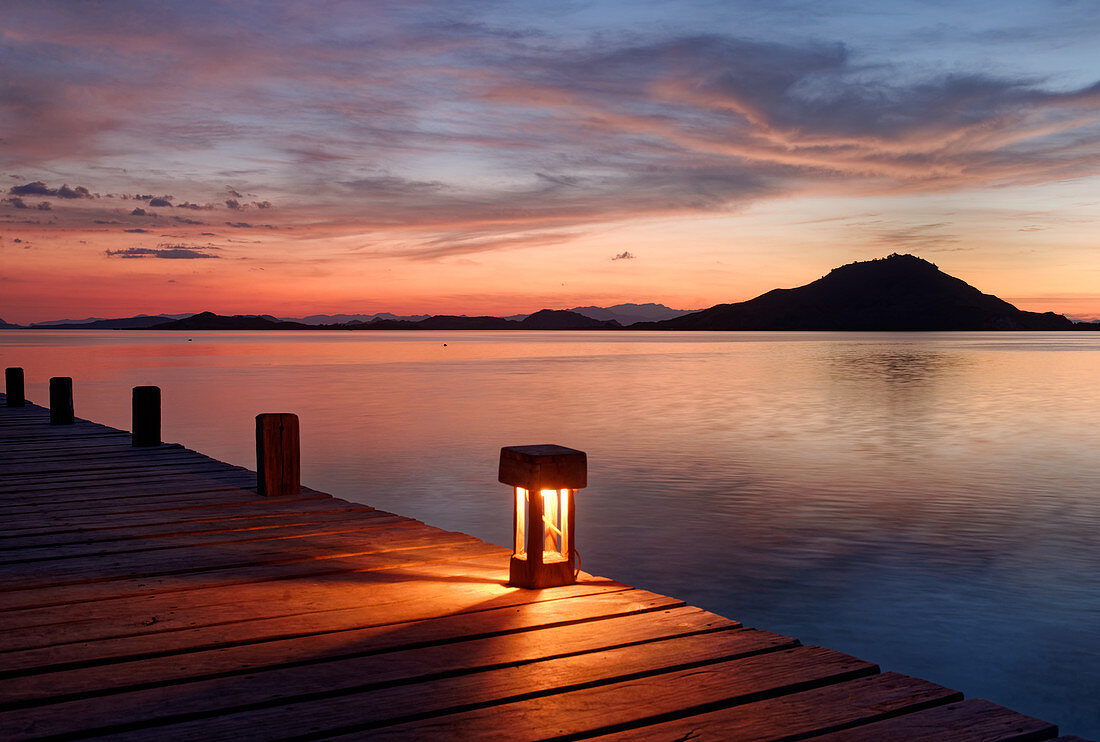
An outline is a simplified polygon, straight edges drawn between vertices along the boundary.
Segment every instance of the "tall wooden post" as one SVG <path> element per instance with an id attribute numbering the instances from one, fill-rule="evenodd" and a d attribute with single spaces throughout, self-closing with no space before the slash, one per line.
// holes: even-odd
<path id="1" fill-rule="evenodd" d="M 156 386 L 138 386 L 132 388 L 132 447 L 146 447 L 157 446 L 161 445 L 161 397 L 160 388 Z"/>
<path id="2" fill-rule="evenodd" d="M 50 423 L 55 425 L 74 424 L 73 387 L 71 377 L 54 377 L 49 379 Z"/>
<path id="3" fill-rule="evenodd" d="M 300 449 L 298 416 L 290 413 L 265 413 L 256 416 L 256 435 L 258 490 L 259 494 L 273 497 L 300 494 Z"/>
<path id="4" fill-rule="evenodd" d="M 23 407 L 25 403 L 24 372 L 21 367 L 10 367 L 5 369 L 5 378 L 6 406 L 11 407 Z"/>

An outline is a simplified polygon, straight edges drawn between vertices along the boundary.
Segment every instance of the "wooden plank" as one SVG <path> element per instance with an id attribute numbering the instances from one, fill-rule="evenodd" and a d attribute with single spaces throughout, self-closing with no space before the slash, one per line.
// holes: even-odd
<path id="1" fill-rule="evenodd" d="M 100 452 L 108 453 L 120 450 L 130 445 L 127 434 L 104 440 L 62 441 L 58 443 L 44 445 L 36 441 L 26 441 L 21 438 L 4 440 L 0 456 L 7 460 L 20 460 L 24 458 L 44 457 L 49 458 L 55 457 L 62 452 L 69 452 L 75 455 L 92 456 Z M 189 451 L 179 443 L 163 444 L 164 447 L 178 447 Z"/>
<path id="2" fill-rule="evenodd" d="M 152 500 L 119 499 L 110 507 L 90 509 L 83 515 L 64 509 L 44 513 L 36 521 L 33 512 L 0 513 L 8 524 L 5 529 L 9 534 L 41 532 L 88 527 L 97 527 L 129 521 L 136 525 L 147 523 L 165 523 L 185 520 L 246 515 L 279 512 L 280 508 L 264 501 L 257 501 L 255 493 L 234 489 L 185 493 Z M 279 504 L 287 504 L 286 512 L 304 512 L 311 509 L 337 507 L 338 500 L 327 495 L 305 495 L 281 500 Z"/>
<path id="3" fill-rule="evenodd" d="M 124 483 L 154 479 L 173 479 L 179 476 L 215 477 L 221 474 L 228 474 L 240 477 L 249 473 L 247 470 L 218 462 L 197 462 L 199 463 L 170 465 L 147 464 L 133 467 L 119 467 L 109 473 L 99 473 L 91 480 L 97 486 L 114 483 Z M 66 473 L 21 474 L 5 477 L 0 487 L 0 496 L 8 494 L 19 494 L 46 489 L 58 489 L 60 485 L 67 489 L 82 489 L 89 485 L 89 476 L 80 472 Z"/>
<path id="4" fill-rule="evenodd" d="M 154 507 L 161 510 L 172 507 L 172 503 L 177 502 L 183 506 L 206 499 L 211 502 L 255 501 L 256 495 L 254 490 L 227 483 L 211 483 L 207 480 L 197 484 L 179 480 L 175 485 L 159 487 L 112 488 L 97 495 L 74 495 L 45 498 L 10 500 L 7 506 L 0 508 L 0 513 L 8 522 L 24 517 L 47 519 L 60 517 L 74 519 L 110 512 L 132 512 Z"/>
<path id="5" fill-rule="evenodd" d="M 78 612 L 69 604 L 24 609 L 8 612 L 2 617 L 8 630 L 0 635 L 0 650 L 7 651 L 27 647 L 87 642 L 103 638 L 175 631 L 191 631 L 197 627 L 242 622 L 294 614 L 370 607 L 376 612 L 367 623 L 412 620 L 402 611 L 415 610 L 425 600 L 442 611 L 442 590 L 452 599 L 454 612 L 466 606 L 508 599 L 506 560 L 499 550 L 495 555 L 469 554 L 463 559 L 396 566 L 384 571 L 344 572 L 228 585 L 211 584 L 193 589 L 123 597 L 80 604 Z M 555 589 L 545 594 L 546 599 L 628 588 L 620 583 L 587 577 L 576 585 Z"/>
<path id="6" fill-rule="evenodd" d="M 1047 722 L 1020 714 L 983 699 L 971 699 L 815 738 L 815 742 L 935 742 L 941 740 L 953 742 L 1037 742 L 1057 737 L 1057 727 Z"/>
<path id="7" fill-rule="evenodd" d="M 251 518 L 276 518 L 293 517 L 312 512 L 340 512 L 374 508 L 326 496 L 309 495 L 279 500 L 279 507 L 274 506 L 270 500 L 257 501 L 255 493 L 248 492 L 252 499 L 232 500 L 226 502 L 224 498 L 213 499 L 204 503 L 189 499 L 176 507 L 159 502 L 155 506 L 133 507 L 127 510 L 125 519 L 112 512 L 75 513 L 71 510 L 59 510 L 34 522 L 23 522 L 18 527 L 6 524 L 4 533 L 0 534 L 0 541 L 38 535 L 77 533 L 94 533 L 133 529 L 164 527 L 170 528 L 178 524 L 195 524 L 225 522 Z M 239 494 L 239 490 L 222 490 L 221 492 Z"/>
<path id="8" fill-rule="evenodd" d="M 344 723 L 384 723 L 394 719 L 476 703 L 492 703 L 533 692 L 556 693 L 577 685 L 603 684 L 638 675 L 653 676 L 712 665 L 726 666 L 725 679 L 736 680 L 732 666 L 763 684 L 786 685 L 869 671 L 874 667 L 839 654 L 811 648 L 785 649 L 767 655 L 789 655 L 761 673 L 757 654 L 791 642 L 788 638 L 752 630 L 733 630 L 543 659 L 538 631 L 470 641 L 459 646 L 436 645 L 300 668 L 194 682 L 182 687 L 151 688 L 108 697 L 68 702 L 9 712 L 0 716 L 0 736 L 19 736 L 31 729 L 37 737 L 91 730 L 98 734 L 135 730 L 119 738 L 146 736 L 155 727 L 158 740 L 237 737 L 263 725 L 284 737 Z M 180 718 L 202 717 L 199 723 L 170 724 Z M 525 640 L 535 644 L 529 655 L 519 648 Z M 529 661 L 508 662 L 511 652 Z M 750 659 L 727 661 L 748 655 Z"/>
<path id="9" fill-rule="evenodd" d="M 93 558 L 150 551 L 158 551 L 198 546 L 299 537 L 313 533 L 320 535 L 354 530 L 387 522 L 415 523 L 407 519 L 374 510 L 345 510 L 338 516 L 290 519 L 283 522 L 243 522 L 215 527 L 184 529 L 130 529 L 130 533 L 77 537 L 64 537 L 0 540 L 0 565 Z"/>
<path id="10" fill-rule="evenodd" d="M 19 476 L 26 474 L 39 474 L 109 472 L 126 470 L 141 466 L 160 466 L 179 463 L 188 464 L 217 464 L 223 467 L 228 465 L 182 448 L 127 448 L 121 450 L 99 453 L 93 456 L 77 456 L 70 453 L 60 453 L 54 458 L 36 458 L 20 457 L 18 463 L 4 463 L 4 471 L 6 475 Z"/>
<path id="11" fill-rule="evenodd" d="M 533 593 L 506 589 L 500 582 L 462 583 L 442 594 L 439 582 L 409 583 L 404 585 L 376 584 L 374 589 L 337 602 L 314 604 L 291 601 L 273 604 L 264 609 L 255 607 L 242 616 L 232 613 L 232 604 L 212 602 L 199 611 L 186 608 L 139 612 L 129 616 L 117 615 L 113 621 L 77 621 L 56 625 L 41 625 L 15 630 L 13 637 L 3 637 L 8 650 L 0 677 L 17 677 L 31 673 L 223 649 L 229 647 L 382 627 L 387 628 L 446 617 L 497 611 L 509 612 L 513 621 L 536 611 L 564 611 L 556 620 L 567 621 L 573 613 L 582 618 L 592 610 L 628 613 L 670 609 L 684 605 L 682 601 L 612 583 L 576 585 Z M 459 566 L 453 562 L 449 566 L 458 576 Z"/>
<path id="12" fill-rule="evenodd" d="M 124 479 L 97 480 L 93 483 L 83 482 L 47 482 L 23 483 L 13 486 L 0 488 L 0 497 L 24 498 L 32 493 L 45 493 L 102 492 L 106 490 L 127 488 L 132 489 L 142 485 L 159 485 L 175 489 L 194 488 L 198 485 L 216 484 L 243 487 L 255 487 L 254 477 L 244 470 L 239 471 L 227 470 L 220 472 L 215 470 L 190 473 L 184 472 L 174 475 L 151 473 Z"/>
<path id="13" fill-rule="evenodd" d="M 15 438 L 22 442 L 40 443 L 47 446 L 53 442 L 75 440 L 81 441 L 102 440 L 129 440 L 129 433 L 101 426 L 82 426 L 79 422 L 75 425 L 69 426 L 44 427 L 29 432 L 19 429 L 10 429 L 0 433 L 0 440 Z"/>
<path id="14" fill-rule="evenodd" d="M 276 671 L 268 685 L 281 685 L 283 692 L 305 691 L 351 676 L 370 677 L 375 682 L 399 680 L 428 666 L 433 674 L 453 674 L 479 668 L 522 663 L 628 645 L 737 629 L 739 624 L 696 608 L 684 606 L 656 613 L 608 614 L 608 602 L 574 599 L 564 611 L 562 601 L 512 609 L 444 616 L 404 625 L 397 629 L 393 625 L 235 646 L 213 650 L 27 675 L 0 688 L 0 711 L 112 695 L 144 688 Z M 397 661 L 378 662 L 374 655 L 402 652 Z M 778 646 L 795 646 L 795 640 L 784 638 Z M 287 672 L 295 668 L 311 668 L 299 672 Z M 585 608 L 590 601 L 595 610 Z"/>
<path id="15" fill-rule="evenodd" d="M 411 714 L 409 720 L 399 720 L 392 716 L 386 721 L 403 724 L 388 731 L 372 720 L 356 721 L 346 715 L 324 720 L 329 736 L 371 730 L 371 738 L 538 739 L 561 739 L 582 738 L 609 728 L 637 724 L 663 716 L 743 704 L 875 674 L 877 667 L 838 653 L 816 647 L 800 647 L 727 662 L 677 670 L 668 674 L 645 674 L 640 677 L 626 677 L 610 684 L 566 686 L 554 695 L 521 694 L 505 705 L 468 703 L 458 703 L 440 713 L 431 709 Z M 344 722 L 343 726 L 335 727 L 332 722 Z M 165 730 L 171 739 L 175 730 Z"/>
<path id="16" fill-rule="evenodd" d="M 115 507 L 120 499 L 155 498 L 166 495 L 173 496 L 232 489 L 242 496 L 256 497 L 255 487 L 248 476 L 215 475 L 211 476 L 181 476 L 166 478 L 152 478 L 147 481 L 127 483 L 113 483 L 76 488 L 51 489 L 43 493 L 37 492 L 24 497 L 11 497 L 3 508 L 3 513 L 17 513 L 32 509 L 48 513 L 69 511 L 78 516 L 84 510 L 90 511 L 100 508 Z M 332 496 L 303 488 L 302 496 Z"/>
<path id="17" fill-rule="evenodd" d="M 297 526 L 344 523 L 371 514 L 409 520 L 402 517 L 376 510 L 367 506 L 351 506 L 341 509 L 328 509 L 305 513 L 281 512 L 259 515 L 231 516 L 218 519 L 203 519 L 179 523 L 125 524 L 96 528 L 87 528 L 39 534 L 8 533 L 0 536 L 0 559 L 22 554 L 33 555 L 35 550 L 50 550 L 49 555 L 65 554 L 51 549 L 79 546 L 107 548 L 142 542 L 155 543 L 159 540 L 193 536 L 271 530 Z"/>
<path id="18" fill-rule="evenodd" d="M 461 628 L 468 622 L 477 627 L 487 614 L 488 618 L 477 632 L 491 636 L 490 627 L 505 626 L 509 631 L 525 625 L 555 625 L 617 615 L 629 615 L 684 608 L 683 601 L 614 584 L 593 584 L 556 588 L 549 594 L 502 590 L 488 584 L 480 590 L 465 585 L 450 602 L 435 590 L 413 584 L 401 599 L 377 595 L 352 606 L 349 601 L 334 607 L 293 604 L 270 606 L 264 616 L 255 615 L 215 621 L 225 604 L 211 606 L 213 617 L 198 613 L 165 614 L 164 625 L 143 620 L 148 613 L 137 614 L 127 625 L 121 617 L 114 625 L 93 627 L 71 623 L 60 626 L 61 637 L 50 636 L 47 627 L 39 627 L 42 647 L 7 652 L 1 677 L 6 679 L 170 656 L 184 661 L 189 654 L 221 653 L 234 647 L 285 642 L 309 636 L 323 643 L 325 636 L 362 647 L 362 637 L 371 637 L 371 647 L 395 647 L 391 638 L 408 634 L 414 624 L 422 641 L 443 641 L 459 632 L 476 633 Z M 98 633 L 115 635 L 79 641 L 62 641 L 76 634 L 91 635 Z M 205 625 L 180 626 L 189 618 L 206 620 Z"/>
<path id="19" fill-rule="evenodd" d="M 82 462 L 75 466 L 63 461 L 50 463 L 36 462 L 27 465 L 9 464 L 5 466 L 6 475 L 3 481 L 5 489 L 24 484 L 34 484 L 49 480 L 81 482 L 81 477 L 87 479 L 92 472 L 99 472 L 96 477 L 108 477 L 125 480 L 131 476 L 138 476 L 153 471 L 161 471 L 170 473 L 208 470 L 247 471 L 246 469 L 208 458 L 184 452 L 173 451 L 160 456 L 127 456 L 121 453 L 96 457 L 96 463 Z"/>
<path id="20" fill-rule="evenodd" d="M 361 572 L 385 570 L 501 553 L 501 547 L 490 546 L 470 537 L 457 537 L 449 543 L 425 542 L 406 549 L 356 555 L 354 559 L 335 557 L 262 565 L 231 567 L 194 574 L 155 575 L 146 577 L 132 577 L 49 587 L 28 588 L 0 593 L 0 611 L 6 611 L 55 606 L 173 592 L 189 591 L 214 587 L 241 586 L 249 583 L 294 579 L 316 579 L 327 576 L 340 575 L 348 576 Z"/>
<path id="21" fill-rule="evenodd" d="M 401 522 L 388 524 L 356 533 L 285 540 L 263 540 L 241 544 L 225 543 L 217 547 L 187 547 L 129 555 L 113 555 L 80 559 L 59 569 L 55 563 L 38 561 L 23 563 L 12 575 L 0 575 L 0 591 L 15 596 L 18 592 L 136 580 L 150 581 L 165 578 L 204 579 L 203 574 L 229 574 L 236 570 L 260 571 L 276 575 L 279 567 L 315 562 L 343 562 L 346 568 L 356 566 L 359 559 L 367 559 L 391 551 L 431 549 L 436 546 L 482 543 L 469 535 L 442 531 L 422 524 Z"/>
<path id="22" fill-rule="evenodd" d="M 962 701 L 962 694 L 930 682 L 894 673 L 882 673 L 783 696 L 664 721 L 649 718 L 638 720 L 629 728 L 600 735 L 601 742 L 625 742 L 632 740 L 672 741 L 689 739 L 693 742 L 736 740 L 740 742 L 767 742 L 780 739 L 799 739 L 850 728 L 948 703 Z M 412 729 L 406 725 L 387 730 L 394 737 Z"/>
<path id="23" fill-rule="evenodd" d="M 35 405 L 27 405 L 17 411 L 10 408 L 5 411 L 4 419 L 9 420 L 11 424 L 29 423 L 40 426 L 44 429 L 55 430 L 50 424 L 51 417 L 49 408 Z M 92 429 L 99 429 L 111 431 L 115 431 L 116 429 L 78 417 L 74 417 L 74 421 L 69 425 L 73 430 Z"/>
<path id="24" fill-rule="evenodd" d="M 29 525 L 34 525 L 35 520 L 44 521 L 59 518 L 75 519 L 116 513 L 121 514 L 151 510 L 162 510 L 206 503 L 231 505 L 256 500 L 257 495 L 254 491 L 228 483 L 213 483 L 205 482 L 191 488 L 186 483 L 160 488 L 121 490 L 112 489 L 110 494 L 103 494 L 98 497 L 83 496 L 65 500 L 53 499 L 39 503 L 22 501 L 0 509 L 0 513 L 10 524 L 17 520 L 30 520 Z"/>

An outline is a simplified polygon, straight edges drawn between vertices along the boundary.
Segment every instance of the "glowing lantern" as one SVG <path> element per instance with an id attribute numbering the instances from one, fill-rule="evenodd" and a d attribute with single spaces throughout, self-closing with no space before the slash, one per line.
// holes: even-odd
<path id="1" fill-rule="evenodd" d="M 514 519 L 514 550 L 510 562 L 510 584 L 517 587 L 540 588 L 572 584 L 575 580 L 574 562 L 576 557 L 575 536 L 574 493 L 587 485 L 587 460 L 584 452 L 555 445 L 508 446 L 501 449 L 498 480 L 513 487 Z"/>

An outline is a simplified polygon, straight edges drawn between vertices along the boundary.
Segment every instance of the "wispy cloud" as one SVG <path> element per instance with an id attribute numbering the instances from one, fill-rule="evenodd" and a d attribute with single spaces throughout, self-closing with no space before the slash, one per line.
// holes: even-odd
<path id="1" fill-rule="evenodd" d="M 277 2 L 228 8 L 214 4 L 68 5 L 15 1 L 20 8 L 3 32 L 9 53 L 0 80 L 0 114 L 6 122 L 3 163 L 29 176 L 10 190 L 7 204 L 20 209 L 29 197 L 53 198 L 54 212 L 99 192 L 138 193 L 131 216 L 153 216 L 151 209 L 215 212 L 229 228 L 249 229 L 261 209 L 268 226 L 310 235 L 357 234 L 365 241 L 400 231 L 403 241 L 385 252 L 422 261 L 567 241 L 593 224 L 653 217 L 736 213 L 758 202 L 806 193 L 837 195 L 929 193 L 1048 183 L 1100 173 L 1100 86 L 1094 78 L 1068 85 L 1009 68 L 961 63 L 949 69 L 903 58 L 869 58 L 858 37 L 827 21 L 832 11 L 804 2 L 753 11 L 710 4 L 642 32 L 568 24 L 581 8 L 475 2 L 372 2 L 369 24 L 355 6 Z M 933 250 L 953 245 L 959 236 L 929 223 L 878 235 L 890 244 Z M 966 32 L 968 43 L 1034 43 L 1040 36 L 1017 20 Z M 780 37 L 774 20 L 812 15 L 822 28 Z M 928 32 L 948 41 L 962 34 L 929 22 L 905 39 L 914 46 Z M 743 24 L 707 23 L 707 13 L 746 16 Z M 84 218 L 109 219 L 108 211 L 87 211 Z M 46 185 L 64 178 L 86 186 Z M 1052 11 L 1066 30 L 1066 14 Z"/>

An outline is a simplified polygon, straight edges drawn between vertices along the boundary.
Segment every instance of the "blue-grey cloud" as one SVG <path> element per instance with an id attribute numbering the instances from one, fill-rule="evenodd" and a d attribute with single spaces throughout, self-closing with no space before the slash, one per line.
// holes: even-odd
<path id="1" fill-rule="evenodd" d="M 32 195 L 56 195 L 56 190 L 48 188 L 44 182 L 40 181 L 36 181 L 19 186 L 14 186 L 9 189 L 9 193 L 19 196 Z"/>
<path id="2" fill-rule="evenodd" d="M 222 256 L 209 252 L 218 249 L 213 247 L 177 245 L 160 245 L 156 248 L 133 247 L 116 250 L 106 250 L 105 255 L 109 257 L 117 257 L 127 259 L 153 258 L 166 259 L 209 259 L 218 258 Z"/>
<path id="3" fill-rule="evenodd" d="M 56 194 L 59 198 L 68 199 L 95 198 L 86 187 L 78 186 L 71 188 L 65 183 L 57 190 Z"/>
<path id="4" fill-rule="evenodd" d="M 35 181 L 19 186 L 14 186 L 9 189 L 9 193 L 18 196 L 36 195 L 41 196 L 51 196 L 66 199 L 91 199 L 95 196 L 84 186 L 69 187 L 66 183 L 56 189 L 50 188 L 42 181 Z"/>

